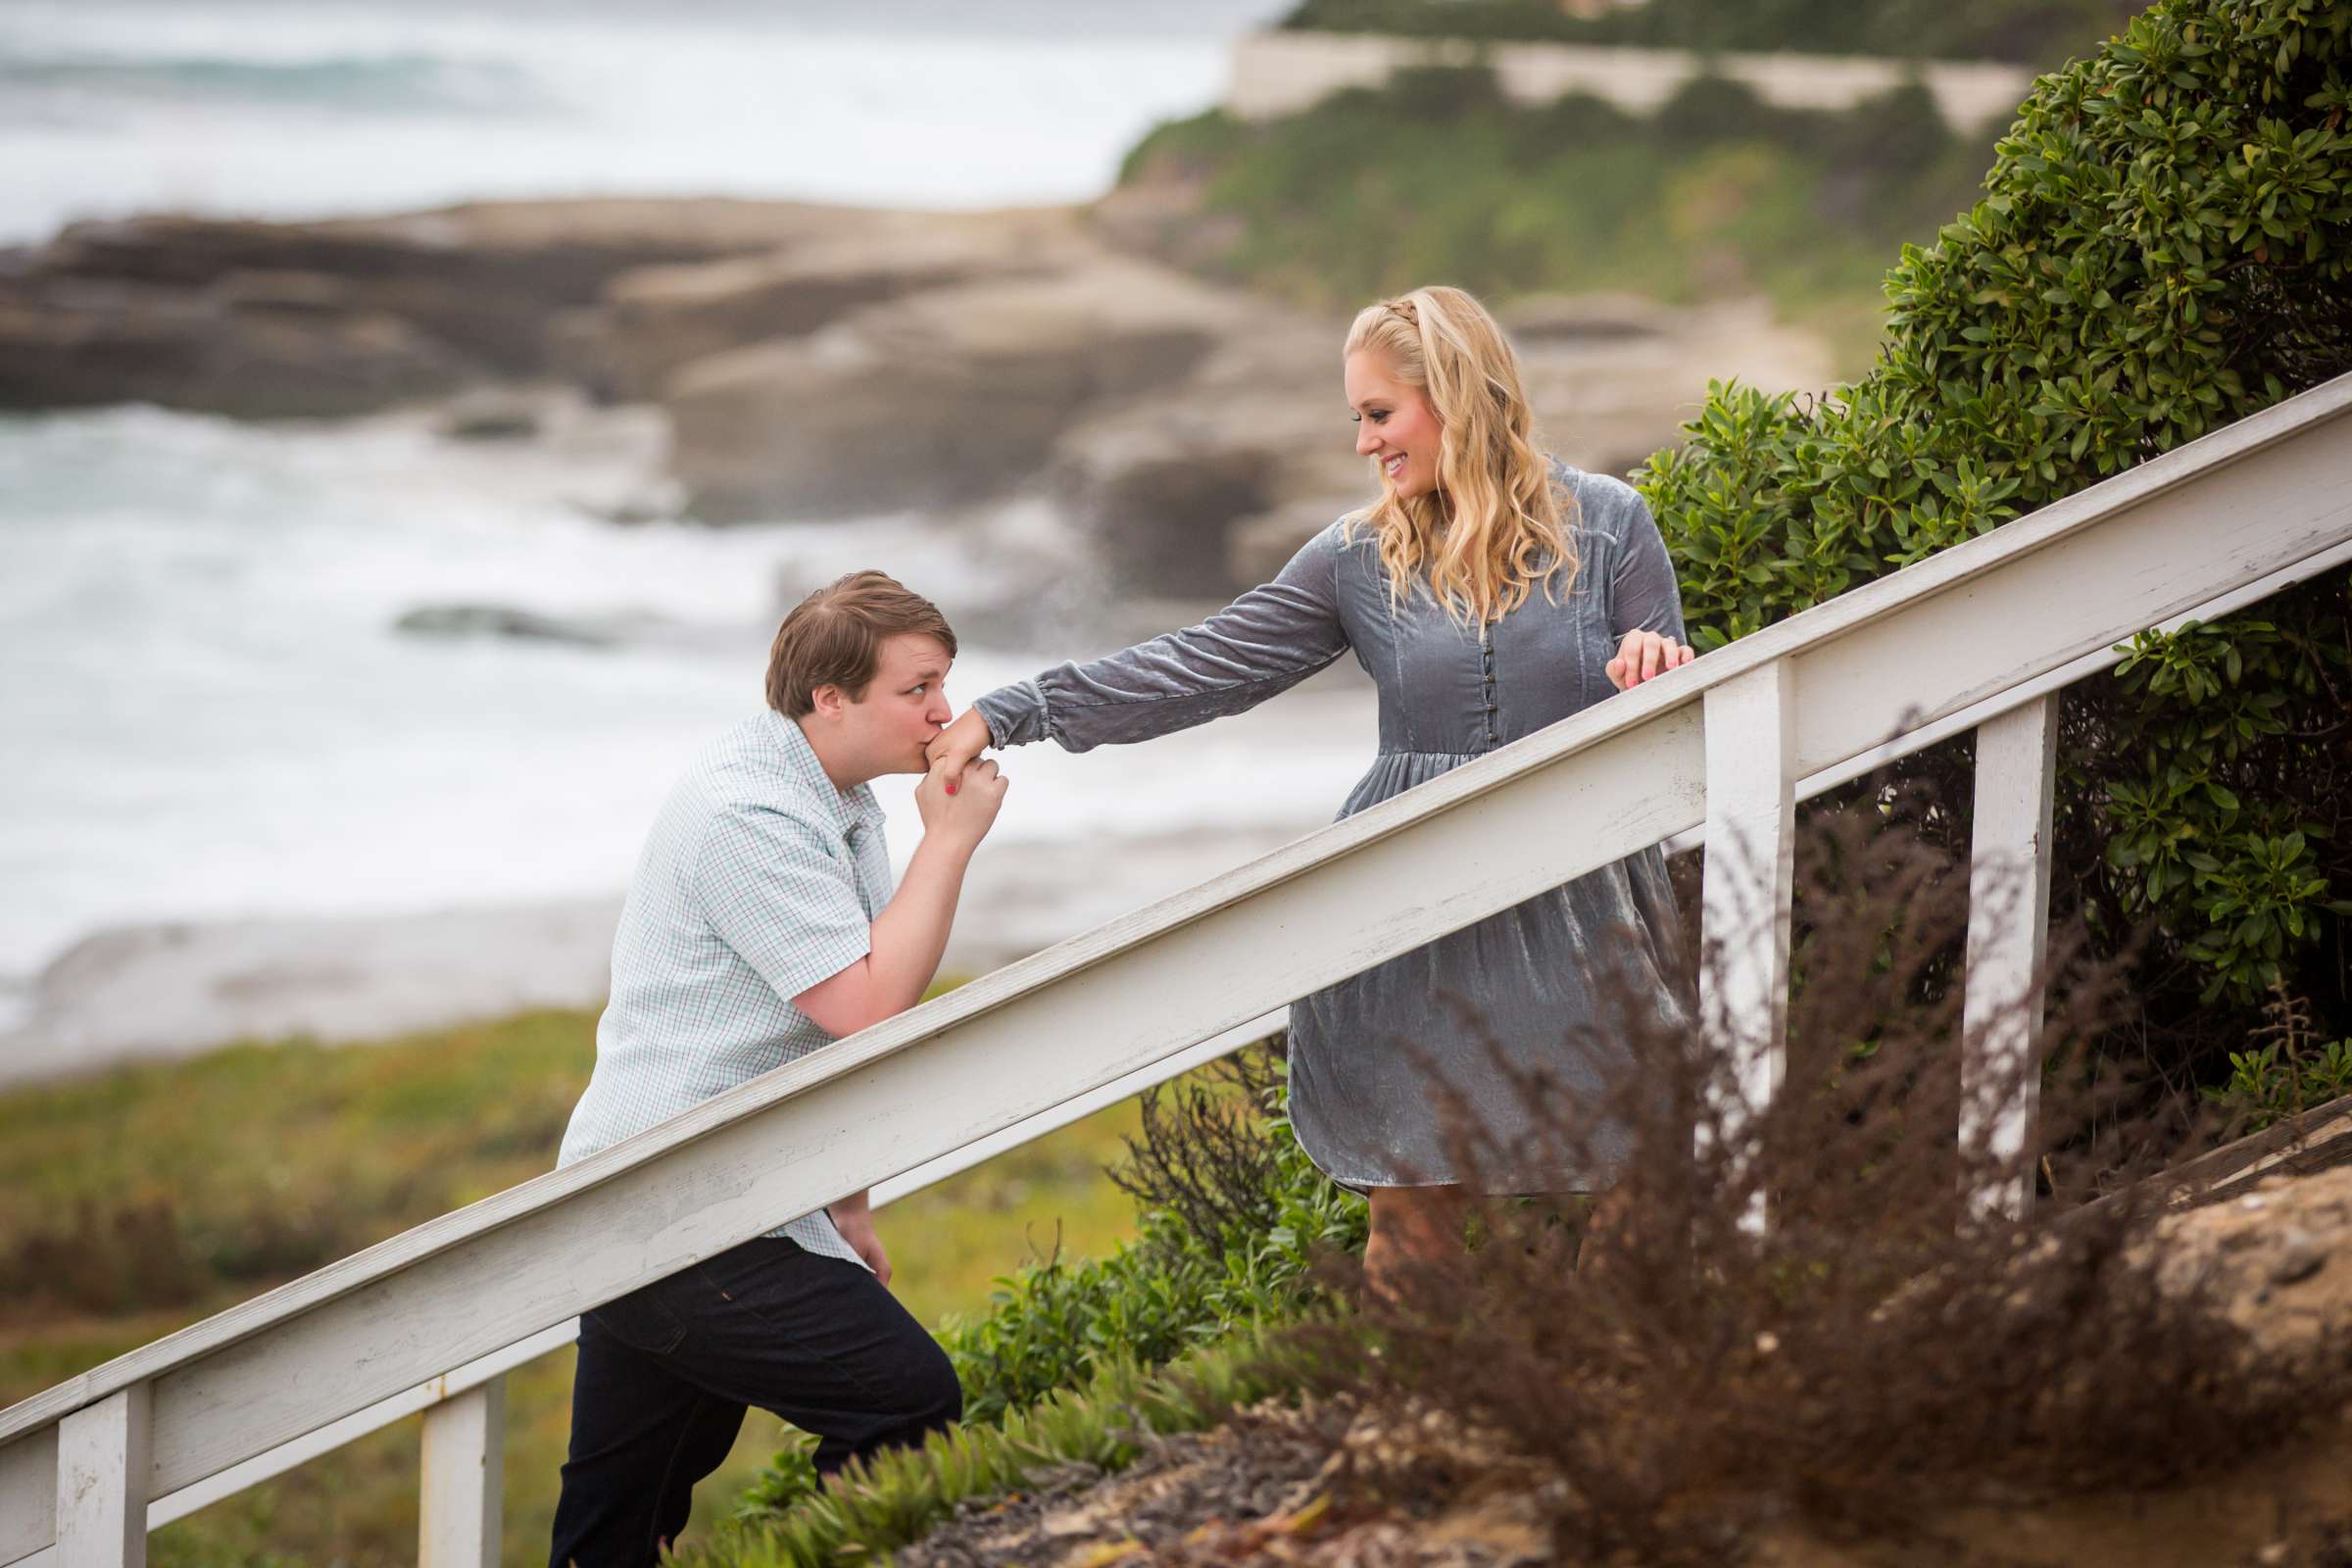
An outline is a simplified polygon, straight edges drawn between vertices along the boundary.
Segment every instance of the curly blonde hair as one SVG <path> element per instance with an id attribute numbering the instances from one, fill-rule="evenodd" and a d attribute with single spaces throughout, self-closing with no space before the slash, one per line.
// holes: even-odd
<path id="1" fill-rule="evenodd" d="M 1367 307 L 1356 316 L 1345 341 L 1344 358 L 1367 351 L 1379 357 L 1396 379 L 1423 391 L 1442 428 L 1436 487 L 1407 501 L 1383 478 L 1384 497 L 1347 525 L 1371 527 L 1390 577 L 1393 602 L 1401 604 L 1411 584 L 1426 577 L 1434 596 L 1459 625 L 1483 627 L 1522 605 L 1541 580 L 1549 599 L 1573 584 L 1579 565 L 1571 529 L 1574 500 L 1554 485 L 1548 462 L 1531 441 L 1532 418 L 1515 354 L 1485 307 L 1461 289 L 1433 285 Z"/>

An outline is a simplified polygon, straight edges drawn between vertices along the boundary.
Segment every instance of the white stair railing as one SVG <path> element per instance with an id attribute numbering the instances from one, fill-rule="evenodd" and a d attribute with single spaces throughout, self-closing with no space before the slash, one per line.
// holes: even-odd
<path id="1" fill-rule="evenodd" d="M 1786 912 L 1792 803 L 1968 727 L 1980 729 L 1980 865 L 2026 871 L 2031 917 L 1972 929 L 1968 1014 L 1979 1021 L 2027 1000 L 2046 894 L 2052 693 L 2113 662 L 2112 646 L 2142 628 L 2218 613 L 2352 558 L 2352 377 L 2344 377 L 1785 622 L 1252 862 L 994 974 L 704 1104 L 597 1156 L 433 1221 L 0 1411 L 0 1565 L 47 1551 L 72 1568 L 142 1562 L 152 1506 L 419 1392 L 466 1396 L 435 1424 L 425 1553 L 432 1562 L 476 1562 L 494 1542 L 496 1396 L 464 1374 L 523 1344 L 557 1345 L 576 1313 L 840 1197 L 932 1162 L 1035 1135 L 1058 1108 L 1140 1083 L 1302 995 L 1648 846 L 1706 841 L 1711 935 L 1741 908 Z M 1787 927 L 1752 922 L 1709 1007 L 1735 1019 L 1745 1094 L 1761 1098 L 1780 1077 Z M 2014 1103 L 1971 1134 L 2022 1152 L 2033 1107 Z M 1988 1071 L 2017 1037 L 1980 1026 L 1967 1047 Z M 2022 1178 L 1979 1201 L 2022 1209 Z"/>

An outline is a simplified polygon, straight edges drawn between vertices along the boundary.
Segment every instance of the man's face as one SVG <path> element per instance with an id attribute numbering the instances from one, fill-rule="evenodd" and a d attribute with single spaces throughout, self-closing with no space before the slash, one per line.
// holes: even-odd
<path id="1" fill-rule="evenodd" d="M 858 760 L 859 771 L 870 777 L 893 773 L 925 773 L 929 767 L 925 749 L 952 718 L 944 688 L 952 661 L 939 641 L 916 632 L 890 637 L 880 648 L 874 675 L 860 699 L 843 701 L 839 711 L 844 754 Z"/>

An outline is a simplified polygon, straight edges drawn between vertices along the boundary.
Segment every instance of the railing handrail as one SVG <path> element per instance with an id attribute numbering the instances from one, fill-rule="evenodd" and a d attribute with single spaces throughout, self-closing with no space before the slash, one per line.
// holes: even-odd
<path id="1" fill-rule="evenodd" d="M 1659 724 L 1657 747 L 1683 747 L 1695 725 L 1674 715 L 1718 686 L 1777 661 L 1815 659 L 1831 688 L 1852 674 L 1828 655 L 1895 612 L 1934 602 L 2053 547 L 2082 543 L 2105 521 L 2126 516 L 2173 489 L 2340 419 L 2352 406 L 2352 375 L 2301 395 L 1965 544 L 1744 638 L 1665 680 L 1646 685 L 1238 868 L 1015 964 L 721 1097 L 595 1157 L 441 1217 L 0 1411 L 0 1448 L 125 1389 L 168 1375 L 533 1216 L 544 1216 L 677 1152 L 821 1086 L 846 1081 L 913 1047 L 1081 977 L 1094 967 L 1182 934 L 1187 928 L 1484 798 L 1502 799 L 1514 785 L 1600 743 Z M 2138 624 L 2153 624 L 2226 587 L 2339 547 L 2352 531 L 2352 500 L 2329 500 L 2258 561 L 2238 562 L 2210 537 L 2175 562 L 2149 562 L 2131 602 L 2151 612 Z M 2078 626 L 2042 637 L 2026 660 L 1913 710 L 1912 729 L 2033 680 L 2130 633 L 2085 612 Z M 1794 747 L 1802 774 L 1884 743 L 1885 728 L 1855 740 L 1868 715 L 1827 711 L 1809 732 L 1799 726 Z M 1640 824 L 1615 824 L 1655 844 L 1697 819 L 1702 805 L 1688 777 Z M 1422 913 L 1424 921 L 1452 918 L 1451 906 Z M 1937 629 L 1934 613 L 1919 617 L 1923 637 Z"/>

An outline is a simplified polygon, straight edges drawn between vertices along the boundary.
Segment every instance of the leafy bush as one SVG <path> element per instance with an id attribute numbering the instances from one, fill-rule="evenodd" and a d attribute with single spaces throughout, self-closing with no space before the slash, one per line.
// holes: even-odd
<path id="1" fill-rule="evenodd" d="M 1999 147 L 1982 199 L 1927 248 L 1907 247 L 1886 281 L 1889 331 L 1873 373 L 1852 388 L 1812 401 L 1717 384 L 1680 451 L 1659 454 L 1639 477 L 1679 562 L 1686 613 L 1703 650 L 1977 535 L 2352 367 L 2352 9 L 2312 0 L 2162 0 L 2095 58 L 2042 79 Z M 2058 915 L 2079 914 L 2111 954 L 2141 924 L 2156 934 L 2139 975 L 2144 1016 L 2108 1042 L 2172 1081 L 2216 1079 L 2271 981 L 2301 982 L 2337 1034 L 2352 1026 L 2345 963 L 2352 857 L 2352 573 L 2336 569 L 2223 621 L 2139 636 L 2114 672 L 2071 688 L 2063 709 L 2053 901 Z M 1964 742 L 1910 760 L 1898 774 L 1929 787 L 1946 845 L 1965 844 L 1973 774 Z"/>

